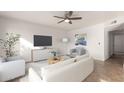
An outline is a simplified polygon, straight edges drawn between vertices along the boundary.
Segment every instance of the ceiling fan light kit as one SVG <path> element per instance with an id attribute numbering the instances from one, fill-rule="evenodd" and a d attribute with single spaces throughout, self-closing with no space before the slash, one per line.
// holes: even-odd
<path id="1" fill-rule="evenodd" d="M 69 11 L 67 12 L 66 10 L 64 17 L 54 16 L 55 18 L 64 19 L 60 21 L 59 20 L 58 24 L 64 22 L 71 24 L 72 24 L 72 20 L 81 20 L 83 18 L 81 17 L 71 17 L 73 13 L 73 11 Z"/>
<path id="2" fill-rule="evenodd" d="M 65 23 L 67 23 L 71 20 L 67 19 L 63 21 L 67 22 Z"/>

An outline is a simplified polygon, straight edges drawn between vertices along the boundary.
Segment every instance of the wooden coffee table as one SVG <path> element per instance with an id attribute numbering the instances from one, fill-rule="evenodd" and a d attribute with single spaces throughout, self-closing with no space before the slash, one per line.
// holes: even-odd
<path id="1" fill-rule="evenodd" d="M 62 57 L 57 57 L 53 58 L 54 57 L 48 59 L 48 64 L 54 64 L 59 62 L 63 60 Z"/>

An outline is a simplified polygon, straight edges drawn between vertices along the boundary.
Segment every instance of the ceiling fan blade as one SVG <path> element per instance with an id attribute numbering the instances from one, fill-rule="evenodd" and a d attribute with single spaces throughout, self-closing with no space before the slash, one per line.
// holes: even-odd
<path id="1" fill-rule="evenodd" d="M 54 17 L 62 19 L 66 19 L 64 17 L 54 16 Z"/>
<path id="2" fill-rule="evenodd" d="M 70 19 L 69 24 L 72 24 L 72 21 Z"/>
<path id="3" fill-rule="evenodd" d="M 71 18 L 68 19 L 72 20 L 79 20 L 83 18 L 81 17 L 75 17 Z"/>
<path id="4" fill-rule="evenodd" d="M 65 21 L 65 19 L 60 21 L 59 20 L 58 24 L 64 21 Z"/>

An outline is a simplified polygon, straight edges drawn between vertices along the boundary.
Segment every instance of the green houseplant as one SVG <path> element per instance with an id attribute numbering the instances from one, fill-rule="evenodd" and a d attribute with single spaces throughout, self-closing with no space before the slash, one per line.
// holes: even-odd
<path id="1" fill-rule="evenodd" d="M 2 48 L 2 50 L 3 48 L 6 54 L 6 57 L 11 57 L 15 55 L 15 46 L 19 40 L 20 36 L 19 34 L 10 33 L 6 33 L 5 39 L 0 39 L 0 45 Z"/>

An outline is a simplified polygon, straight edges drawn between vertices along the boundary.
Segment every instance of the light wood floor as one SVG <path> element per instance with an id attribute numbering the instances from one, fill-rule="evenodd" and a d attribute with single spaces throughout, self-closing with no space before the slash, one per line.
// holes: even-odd
<path id="1" fill-rule="evenodd" d="M 124 70 L 123 68 L 124 58 L 123 56 L 121 57 L 112 57 L 108 60 L 104 62 L 100 61 L 95 61 L 95 67 L 94 72 L 85 79 L 84 82 L 124 82 Z M 9 81 L 12 82 L 28 82 L 27 75 L 22 77 Z"/>
<path id="2" fill-rule="evenodd" d="M 89 76 L 86 80 L 83 81 L 86 82 L 124 82 L 124 71 L 123 66 L 124 60 L 124 56 L 119 57 L 121 56 L 114 56 L 112 57 L 106 61 L 104 62 L 99 63 L 101 62 L 99 61 L 95 61 L 95 68 L 94 72 L 90 75 Z"/>

